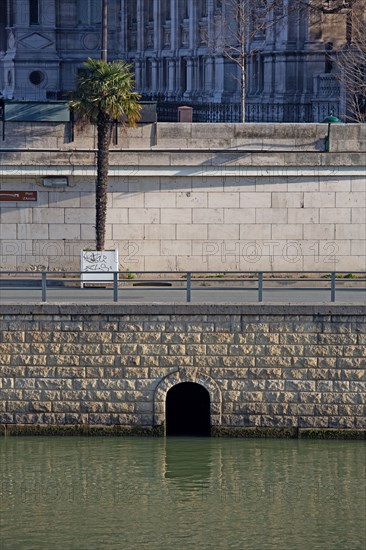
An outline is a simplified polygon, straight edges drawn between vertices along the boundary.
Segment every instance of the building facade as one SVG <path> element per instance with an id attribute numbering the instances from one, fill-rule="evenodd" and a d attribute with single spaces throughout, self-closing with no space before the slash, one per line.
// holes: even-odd
<path id="1" fill-rule="evenodd" d="M 192 104 L 197 121 L 240 121 L 240 104 L 241 90 L 238 65 L 227 58 L 218 44 L 218 37 L 225 21 L 225 3 L 220 0 L 109 0 L 109 59 L 123 58 L 131 61 L 135 70 L 137 88 L 145 98 L 159 99 L 161 120 L 175 119 L 177 104 Z M 247 45 L 246 119 L 250 121 L 306 122 L 323 120 L 330 110 L 341 116 L 344 111 L 341 89 L 331 53 L 346 41 L 350 20 L 350 8 L 315 16 L 307 12 L 292 11 L 286 14 L 289 0 L 283 0 L 282 14 L 277 25 L 270 25 L 254 35 L 249 33 Z M 74 88 L 82 62 L 89 56 L 98 56 L 100 51 L 101 0 L 0 0 L 0 86 L 4 98 L 27 99 L 53 99 Z"/>

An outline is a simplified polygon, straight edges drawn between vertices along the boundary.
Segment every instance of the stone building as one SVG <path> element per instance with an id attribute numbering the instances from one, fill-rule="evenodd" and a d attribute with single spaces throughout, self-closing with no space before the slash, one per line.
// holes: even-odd
<path id="1" fill-rule="evenodd" d="M 174 120 L 177 104 L 193 104 L 196 121 L 238 121 L 240 116 L 240 88 L 237 78 L 238 67 L 211 45 L 223 21 L 225 5 L 221 0 L 109 0 L 109 59 L 124 58 L 130 60 L 135 68 L 137 89 L 147 98 L 159 99 L 161 120 Z M 345 42 L 350 20 L 350 9 L 346 7 L 335 13 L 331 10 L 316 17 L 292 11 L 290 15 L 284 16 L 276 27 L 271 26 L 248 41 L 247 90 L 247 121 L 322 121 L 331 109 L 337 114 L 343 114 L 342 94 L 330 52 Z M 74 87 L 78 71 L 86 57 L 100 55 L 101 0 L 0 0 L 0 87 L 4 97 L 22 99 L 54 98 Z M 283 0 L 283 10 L 287 10 L 288 0 Z"/>

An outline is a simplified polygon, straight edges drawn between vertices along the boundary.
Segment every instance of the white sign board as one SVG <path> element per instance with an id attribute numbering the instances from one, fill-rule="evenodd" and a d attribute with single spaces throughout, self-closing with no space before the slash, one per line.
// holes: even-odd
<path id="1" fill-rule="evenodd" d="M 118 254 L 118 250 L 109 250 L 105 251 L 81 251 L 81 286 L 87 282 L 99 283 L 106 282 L 113 282 L 113 272 L 119 271 Z"/>

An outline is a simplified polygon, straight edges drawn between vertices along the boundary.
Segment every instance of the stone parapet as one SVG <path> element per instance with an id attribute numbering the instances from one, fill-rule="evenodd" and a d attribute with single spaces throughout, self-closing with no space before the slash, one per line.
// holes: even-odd
<path id="1" fill-rule="evenodd" d="M 328 128 L 328 124 L 248 123 L 243 124 L 215 123 L 159 123 L 140 125 L 136 128 L 118 128 L 110 150 L 124 149 L 131 150 L 137 149 L 152 150 L 195 150 L 206 149 L 234 151 L 238 150 L 267 151 L 303 151 L 324 152 Z M 37 149 L 66 151 L 73 148 L 92 150 L 96 149 L 96 128 L 92 125 L 76 125 L 72 131 L 71 123 L 43 122 L 6 122 L 4 130 L 0 122 L 0 129 L 4 136 L 0 150 L 13 149 Z M 331 151 L 339 153 L 360 153 L 366 151 L 366 129 L 364 124 L 336 124 L 331 126 Z"/>

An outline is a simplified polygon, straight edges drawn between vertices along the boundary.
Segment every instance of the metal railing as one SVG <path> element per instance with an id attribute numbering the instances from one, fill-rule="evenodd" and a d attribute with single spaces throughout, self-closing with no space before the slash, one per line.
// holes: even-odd
<path id="1" fill-rule="evenodd" d="M 93 281 L 83 282 L 82 275 L 87 273 L 90 278 L 91 272 L 73 271 L 41 271 L 37 272 L 21 271 L 0 271 L 0 290 L 36 290 L 40 289 L 40 297 L 42 302 L 47 302 L 48 294 L 51 288 L 61 290 L 69 289 L 79 290 L 81 297 L 90 287 L 97 288 L 104 284 L 103 289 L 110 288 L 113 300 L 117 304 L 120 300 L 122 291 L 133 287 L 134 290 L 161 291 L 172 292 L 178 290 L 185 293 L 185 303 L 191 303 L 194 292 L 201 291 L 247 291 L 256 292 L 256 302 L 262 303 L 266 292 L 275 290 L 298 291 L 310 291 L 325 290 L 328 294 L 328 302 L 334 303 L 341 283 L 350 283 L 353 287 L 347 286 L 341 290 L 356 290 L 364 292 L 366 306 L 366 272 L 327 272 L 307 273 L 311 276 L 306 278 L 306 273 L 297 271 L 285 272 L 270 272 L 266 271 L 252 272 L 217 272 L 186 271 L 182 272 L 154 271 L 147 272 L 143 271 L 132 273 L 124 271 L 108 272 L 108 278 L 102 279 L 107 272 L 92 272 L 99 276 Z M 300 283 L 312 283 L 312 286 L 296 286 L 292 288 L 284 285 L 284 283 Z M 361 288 L 354 283 L 365 283 Z M 235 283 L 242 283 L 238 286 L 231 286 Z M 92 299 L 89 293 L 88 302 Z M 26 278 L 18 278 L 26 274 Z M 246 301 L 239 298 L 238 302 Z"/>
<path id="2" fill-rule="evenodd" d="M 242 122 L 241 104 L 239 102 L 233 103 L 220 103 L 206 102 L 193 99 L 186 99 L 182 98 L 178 101 L 173 101 L 165 94 L 143 94 L 143 99 L 157 102 L 157 116 L 159 122 L 178 122 L 178 108 L 181 106 L 191 106 L 193 109 L 193 122 L 206 123 L 238 123 Z M 326 115 L 321 119 L 313 119 L 314 114 L 311 103 L 262 103 L 251 98 L 249 96 L 246 101 L 245 111 L 245 118 L 246 122 L 310 122 L 324 119 Z M 327 113 L 329 115 L 329 107 Z"/>

